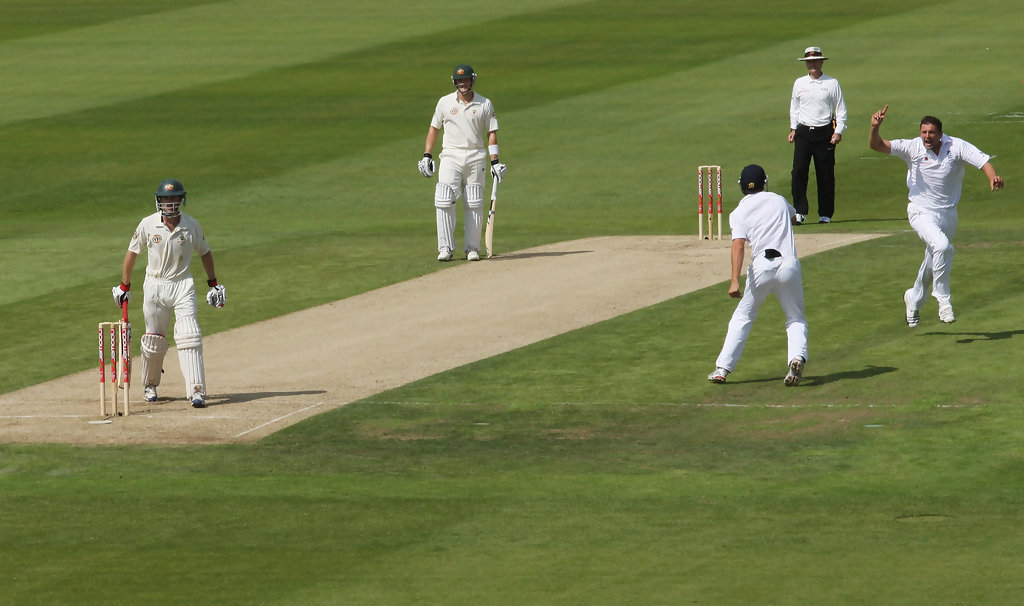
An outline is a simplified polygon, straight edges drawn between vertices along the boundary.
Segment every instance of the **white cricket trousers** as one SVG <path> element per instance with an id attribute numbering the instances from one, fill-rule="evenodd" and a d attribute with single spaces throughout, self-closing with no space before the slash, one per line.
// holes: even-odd
<path id="1" fill-rule="evenodd" d="M 197 317 L 197 297 L 193 279 L 190 275 L 178 280 L 166 280 L 146 277 L 143 288 L 144 293 L 143 310 L 146 332 L 165 335 L 169 326 L 172 314 L 176 318 Z"/>
<path id="2" fill-rule="evenodd" d="M 922 307 L 929 293 L 942 304 L 951 303 L 950 283 L 954 252 L 952 242 L 958 226 L 958 213 L 956 207 L 939 210 L 930 210 L 922 208 L 911 202 L 907 208 L 909 223 L 926 246 L 924 256 L 911 291 L 910 301 L 918 310 Z"/>
<path id="3" fill-rule="evenodd" d="M 185 382 L 185 397 L 191 399 L 197 393 L 206 395 L 205 369 L 202 346 L 202 335 L 197 319 L 197 298 L 193 277 L 189 275 L 176 280 L 165 280 L 147 277 L 144 283 L 144 294 L 143 311 L 147 333 L 160 336 L 161 342 L 165 343 L 172 312 L 175 318 L 174 337 L 178 356 Z M 166 349 L 166 343 L 155 351 L 147 352 L 144 342 L 142 352 L 144 381 L 155 386 L 160 384 L 160 375 Z"/>
<path id="4" fill-rule="evenodd" d="M 465 196 L 464 231 L 464 248 L 466 252 L 480 250 L 481 230 L 483 223 L 483 208 L 484 188 L 488 169 L 486 149 L 465 150 L 455 149 L 444 149 L 440 155 L 438 170 L 438 182 L 435 197 L 438 249 L 447 248 L 455 251 L 454 231 L 456 223 L 456 203 L 464 191 Z"/>
<path id="5" fill-rule="evenodd" d="M 715 365 L 733 372 L 744 350 L 752 325 L 758 314 L 760 307 L 769 294 L 775 294 L 785 315 L 788 343 L 786 363 L 798 356 L 807 360 L 807 338 L 808 330 L 804 312 L 804 302 L 801 265 L 798 259 L 782 257 L 769 260 L 761 254 L 753 259 L 747 270 L 746 289 L 730 320 L 723 348 Z"/>

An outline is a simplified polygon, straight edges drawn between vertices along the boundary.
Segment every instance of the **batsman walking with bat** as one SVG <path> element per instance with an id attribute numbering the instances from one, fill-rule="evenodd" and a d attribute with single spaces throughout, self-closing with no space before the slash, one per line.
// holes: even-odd
<path id="1" fill-rule="evenodd" d="M 456 91 L 440 98 L 436 105 L 426 138 L 423 157 L 418 162 L 419 173 L 430 179 L 437 169 L 438 178 L 434 198 L 437 233 L 438 261 L 451 261 L 455 247 L 456 203 L 463 196 L 465 205 L 464 246 L 467 261 L 478 261 L 483 220 L 483 209 L 488 155 L 490 160 L 490 173 L 495 183 L 501 182 L 507 166 L 499 162 L 497 137 L 498 123 L 492 101 L 473 90 L 477 74 L 470 65 L 461 64 L 454 69 L 451 79 Z M 436 168 L 432 153 L 433 149 L 443 129 L 442 151 Z"/>
<path id="2" fill-rule="evenodd" d="M 187 193 L 182 183 L 176 179 L 165 179 L 159 186 L 154 197 L 156 211 L 141 220 L 135 230 L 124 258 L 120 284 L 111 288 L 115 304 L 124 308 L 131 296 L 131 279 L 138 256 L 144 252 L 147 258 L 143 294 L 144 333 L 140 337 L 141 366 L 140 373 L 143 384 L 143 397 L 148 402 L 158 401 L 157 390 L 161 382 L 164 359 L 169 347 L 167 333 L 174 315 L 173 336 L 185 384 L 184 394 L 194 408 L 205 408 L 207 395 L 201 330 L 197 318 L 197 294 L 190 266 L 194 254 L 199 256 L 210 288 L 206 298 L 209 305 L 221 309 L 225 303 L 225 287 L 217 282 L 212 252 L 199 221 L 182 211 L 186 204 Z"/>

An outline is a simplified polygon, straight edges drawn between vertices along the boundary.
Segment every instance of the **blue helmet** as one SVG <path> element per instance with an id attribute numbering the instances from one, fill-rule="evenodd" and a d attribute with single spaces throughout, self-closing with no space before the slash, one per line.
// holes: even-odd
<path id="1" fill-rule="evenodd" d="M 453 69 L 452 80 L 454 85 L 460 79 L 470 78 L 475 84 L 476 74 L 471 66 L 466 64 L 460 64 Z"/>
<path id="2" fill-rule="evenodd" d="M 187 193 L 182 183 L 176 179 L 165 179 L 159 186 L 155 194 L 156 209 L 165 217 L 175 217 L 181 215 L 181 208 L 186 204 Z M 166 201 L 161 199 L 170 197 L 180 197 L 180 200 Z"/>

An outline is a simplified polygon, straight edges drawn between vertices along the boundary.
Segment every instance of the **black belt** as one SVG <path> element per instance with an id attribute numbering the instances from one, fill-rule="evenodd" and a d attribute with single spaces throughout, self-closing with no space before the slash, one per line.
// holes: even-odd
<path id="1" fill-rule="evenodd" d="M 819 126 L 812 126 L 803 124 L 799 124 L 797 128 L 801 128 L 811 130 L 826 129 L 826 128 L 830 129 L 834 129 L 834 125 L 831 123 L 825 125 Z"/>
<path id="2" fill-rule="evenodd" d="M 782 255 L 780 252 L 774 249 L 767 249 L 763 252 L 766 259 L 770 260 L 781 257 Z"/>

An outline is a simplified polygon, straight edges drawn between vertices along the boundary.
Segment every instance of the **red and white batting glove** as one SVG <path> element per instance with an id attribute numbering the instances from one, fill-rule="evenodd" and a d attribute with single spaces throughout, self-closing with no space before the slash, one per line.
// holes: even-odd
<path id="1" fill-rule="evenodd" d="M 120 283 L 119 285 L 112 288 L 112 295 L 116 306 L 119 308 L 125 303 L 130 301 L 130 286 L 123 283 Z"/>
<path id="2" fill-rule="evenodd" d="M 226 301 L 226 294 L 224 285 L 219 285 L 215 279 L 208 280 L 208 284 L 211 288 L 206 297 L 208 304 L 216 308 L 223 308 Z"/>

